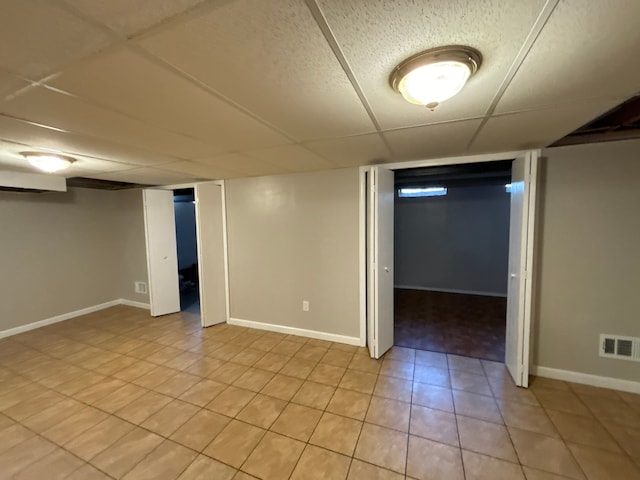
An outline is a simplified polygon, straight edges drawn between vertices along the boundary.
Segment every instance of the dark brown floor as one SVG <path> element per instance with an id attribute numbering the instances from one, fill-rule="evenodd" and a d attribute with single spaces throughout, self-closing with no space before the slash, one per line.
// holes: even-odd
<path id="1" fill-rule="evenodd" d="M 504 362 L 506 315 L 506 298 L 402 289 L 395 289 L 395 345 L 404 347 L 448 353 L 495 361 Z"/>

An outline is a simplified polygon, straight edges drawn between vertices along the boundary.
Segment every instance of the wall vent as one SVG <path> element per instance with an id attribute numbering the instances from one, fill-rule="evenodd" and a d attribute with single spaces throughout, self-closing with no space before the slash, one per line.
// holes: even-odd
<path id="1" fill-rule="evenodd" d="M 630 360 L 640 362 L 640 338 L 621 336 L 616 335 L 600 334 L 599 351 L 599 355 L 605 357 Z"/>

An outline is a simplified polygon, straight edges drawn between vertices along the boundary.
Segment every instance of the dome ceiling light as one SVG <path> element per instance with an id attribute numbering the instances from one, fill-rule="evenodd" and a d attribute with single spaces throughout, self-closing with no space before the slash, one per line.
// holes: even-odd
<path id="1" fill-rule="evenodd" d="M 75 159 L 67 156 L 57 154 L 42 152 L 22 152 L 21 155 L 24 156 L 31 165 L 47 173 L 51 173 L 66 169 L 75 161 Z"/>
<path id="2" fill-rule="evenodd" d="M 459 93 L 469 78 L 477 71 L 481 64 L 482 57 L 479 51 L 467 46 L 446 46 L 430 49 L 412 56 L 400 63 L 391 73 L 389 81 L 392 88 L 403 96 L 408 102 L 418 105 L 422 105 L 433 110 L 442 102 Z"/>

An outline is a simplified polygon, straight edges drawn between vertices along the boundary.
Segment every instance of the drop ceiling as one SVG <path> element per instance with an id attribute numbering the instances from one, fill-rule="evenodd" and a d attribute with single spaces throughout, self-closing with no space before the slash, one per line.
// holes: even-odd
<path id="1" fill-rule="evenodd" d="M 6 0 L 0 3 L 0 152 L 0 170 L 30 171 L 20 151 L 53 151 L 78 158 L 71 168 L 59 175 L 146 184 L 174 184 L 203 180 L 309 171 L 371 164 L 545 147 L 639 92 L 640 63 L 634 61 L 640 41 L 640 1 L 586 2 L 582 0 L 466 0 L 266 0 Z M 420 51 L 447 44 L 467 44 L 483 52 L 483 65 L 462 92 L 433 111 L 407 103 L 387 85 L 390 72 L 401 60 Z"/>

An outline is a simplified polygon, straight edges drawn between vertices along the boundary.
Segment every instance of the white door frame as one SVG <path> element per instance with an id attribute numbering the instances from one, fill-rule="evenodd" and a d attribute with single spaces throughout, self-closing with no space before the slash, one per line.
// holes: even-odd
<path id="1" fill-rule="evenodd" d="M 230 315 L 230 301 L 229 278 L 229 269 L 227 217 L 226 194 L 226 188 L 224 180 L 215 180 L 217 181 L 198 182 L 151 187 L 150 188 L 161 190 L 169 190 L 173 191 L 181 189 L 193 188 L 195 193 L 195 186 L 199 183 L 212 183 L 220 185 L 222 189 L 222 206 L 223 228 L 223 247 L 224 261 L 225 283 L 226 320 L 228 322 Z M 200 246 L 198 242 L 197 246 L 198 254 L 198 268 L 200 272 L 201 266 Z M 196 215 L 196 231 L 199 230 L 198 220 Z M 200 286 L 199 295 L 202 300 L 202 290 Z M 148 249 L 147 254 L 148 257 Z"/>
<path id="2" fill-rule="evenodd" d="M 367 248 L 367 212 L 366 197 L 367 179 L 372 167 L 360 167 L 360 193 L 359 226 L 360 253 L 359 257 L 360 275 L 360 346 L 367 346 L 368 297 Z M 477 155 L 448 157 L 413 161 L 389 163 L 383 164 L 386 169 L 397 170 L 424 167 L 456 165 L 509 160 L 529 154 L 533 151 L 540 158 L 540 151 L 522 150 Z M 533 266 L 533 247 L 528 252 L 526 263 L 528 268 Z M 534 215 L 529 218 L 530 225 L 534 225 L 536 221 L 537 209 L 534 209 Z M 533 229 L 529 229 L 530 241 L 533 242 Z M 525 345 L 525 352 L 529 352 L 530 345 Z"/>

